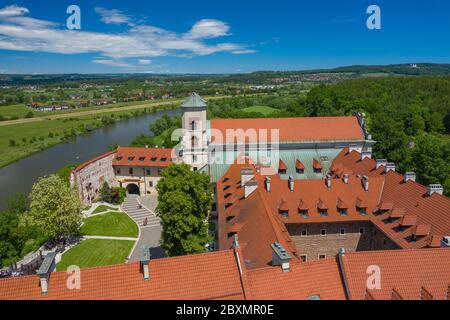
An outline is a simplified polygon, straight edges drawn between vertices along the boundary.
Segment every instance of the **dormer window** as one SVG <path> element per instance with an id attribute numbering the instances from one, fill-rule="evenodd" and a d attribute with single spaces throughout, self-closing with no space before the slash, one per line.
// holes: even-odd
<path id="1" fill-rule="evenodd" d="M 313 159 L 313 169 L 315 173 L 321 173 L 322 171 L 322 166 L 320 162 L 316 159 Z"/>
<path id="2" fill-rule="evenodd" d="M 284 218 L 288 218 L 289 211 L 289 207 L 287 203 L 282 199 L 279 208 L 279 212 L 282 216 Z"/>
<path id="3" fill-rule="evenodd" d="M 279 165 L 278 172 L 280 174 L 286 174 L 287 172 L 287 167 L 285 163 L 280 159 L 279 161 Z"/>
<path id="4" fill-rule="evenodd" d="M 157 159 L 157 157 L 153 156 L 152 158 L 151 156 L 151 161 L 156 161 Z"/>
<path id="5" fill-rule="evenodd" d="M 145 157 L 139 157 L 139 161 L 144 161 L 145 159 Z"/>
<path id="6" fill-rule="evenodd" d="M 132 157 L 128 157 L 129 162 L 130 161 L 133 161 L 134 159 L 134 157 L 130 156 Z"/>
<path id="7" fill-rule="evenodd" d="M 318 211 L 321 217 L 325 217 L 328 216 L 328 208 L 325 204 L 320 198 L 317 205 L 317 207 Z"/>
<path id="8" fill-rule="evenodd" d="M 119 157 L 116 157 L 117 162 L 118 161 L 122 160 L 123 157 L 121 156 L 117 156 Z"/>
<path id="9" fill-rule="evenodd" d="M 308 218 L 309 214 L 308 216 L 308 210 L 300 210 L 299 213 L 303 218 Z"/>
<path id="10" fill-rule="evenodd" d="M 358 208 L 358 211 L 360 215 L 367 215 L 367 208 Z"/>
<path id="11" fill-rule="evenodd" d="M 297 158 L 296 163 L 296 173 L 299 174 L 303 174 L 304 172 L 304 167 L 303 163 L 299 160 Z"/>
<path id="12" fill-rule="evenodd" d="M 166 157 L 162 157 L 161 160 L 163 162 L 164 162 L 168 159 Z"/>
<path id="13" fill-rule="evenodd" d="M 340 198 L 338 198 L 337 203 L 337 207 L 338 211 L 341 216 L 347 216 L 348 214 L 348 207 L 346 203 Z"/>

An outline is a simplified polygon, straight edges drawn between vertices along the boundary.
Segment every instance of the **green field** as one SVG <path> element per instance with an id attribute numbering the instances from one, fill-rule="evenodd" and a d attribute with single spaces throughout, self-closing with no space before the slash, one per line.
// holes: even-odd
<path id="1" fill-rule="evenodd" d="M 121 212 L 110 212 L 105 214 L 91 217 L 86 219 L 81 229 L 81 233 L 84 235 L 113 236 L 118 237 L 138 237 L 139 232 L 138 227 L 134 221 L 126 214 Z"/>
<path id="2" fill-rule="evenodd" d="M 83 241 L 62 255 L 62 260 L 57 265 L 57 271 L 65 271 L 70 265 L 75 265 L 81 268 L 124 263 L 133 246 L 134 241 L 116 240 L 90 239 Z"/>
<path id="3" fill-rule="evenodd" d="M 275 113 L 279 110 L 268 106 L 250 106 L 252 107 L 248 107 L 241 110 L 247 112 L 255 112 L 260 113 L 266 116 Z"/>
<path id="4" fill-rule="evenodd" d="M 162 109 L 170 106 L 155 106 L 147 109 L 117 112 L 112 112 L 56 119 L 43 119 L 38 121 L 19 123 L 8 125 L 3 125 L 0 121 L 0 168 L 13 162 L 37 152 L 44 150 L 67 139 L 107 125 L 107 123 L 101 120 L 105 117 L 114 117 L 115 120 L 119 120 Z M 20 119 L 23 120 L 37 120 L 35 119 Z M 104 146 L 106 152 L 108 146 Z"/>
<path id="5" fill-rule="evenodd" d="M 0 168 L 35 153 L 43 150 L 74 137 L 107 125 L 111 123 L 103 120 L 105 117 L 117 121 L 124 119 L 138 116 L 145 113 L 149 113 L 166 109 L 172 109 L 180 104 L 183 99 L 168 99 L 158 101 L 125 103 L 102 107 L 91 107 L 58 112 L 44 113 L 34 112 L 36 116 L 32 118 L 21 118 L 17 120 L 0 121 Z M 30 111 L 24 106 L 0 106 L 0 116 L 3 111 L 5 115 L 11 113 L 14 108 L 17 108 L 17 114 L 25 114 Z M 224 98 L 224 96 L 215 96 L 213 97 L 205 97 L 211 100 Z M 105 152 L 109 146 L 105 146 Z"/>

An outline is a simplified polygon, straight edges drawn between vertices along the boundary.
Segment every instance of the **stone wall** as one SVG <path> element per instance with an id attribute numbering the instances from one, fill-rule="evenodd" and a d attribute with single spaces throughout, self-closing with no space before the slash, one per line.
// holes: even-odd
<path id="1" fill-rule="evenodd" d="M 354 251 L 385 250 L 399 249 L 398 245 L 387 237 L 384 233 L 369 221 L 353 222 L 312 223 L 304 224 L 291 224 L 285 225 L 288 231 L 297 248 L 298 256 L 306 256 L 308 261 L 314 260 L 318 260 L 320 255 L 325 255 L 325 257 L 335 256 L 341 247 L 348 252 Z M 322 235 L 320 230 L 326 230 L 326 235 Z M 345 234 L 341 234 L 341 228 L 345 229 Z M 302 235 L 302 230 L 306 230 L 306 235 Z M 362 234 L 359 232 L 363 230 Z"/>
<path id="2" fill-rule="evenodd" d="M 72 186 L 76 185 L 78 189 L 80 200 L 87 205 L 91 204 L 93 200 L 97 199 L 99 196 L 99 190 L 106 181 L 111 187 L 118 186 L 114 173 L 112 162 L 115 156 L 115 152 L 109 152 L 82 165 L 72 172 L 71 177 L 71 182 Z"/>
<path id="3" fill-rule="evenodd" d="M 114 169 L 116 179 L 119 185 L 126 188 L 130 184 L 135 184 L 139 187 L 140 195 L 149 194 L 157 194 L 156 186 L 158 182 L 161 178 L 160 174 L 164 167 L 144 167 L 132 166 L 134 167 L 126 166 L 115 166 Z"/>
<path id="4" fill-rule="evenodd" d="M 347 251 L 365 251 L 370 250 L 371 240 L 371 223 L 366 220 L 361 222 L 318 223 L 298 224 L 293 224 L 285 225 L 288 231 L 297 248 L 298 256 L 306 255 L 307 261 L 318 260 L 320 255 L 327 257 L 335 256 L 342 246 Z M 321 235 L 321 230 L 326 230 L 326 235 Z M 341 234 L 341 229 L 345 229 L 345 234 Z M 302 235 L 302 230 L 306 230 L 306 235 Z M 363 233 L 360 233 L 360 228 Z"/>

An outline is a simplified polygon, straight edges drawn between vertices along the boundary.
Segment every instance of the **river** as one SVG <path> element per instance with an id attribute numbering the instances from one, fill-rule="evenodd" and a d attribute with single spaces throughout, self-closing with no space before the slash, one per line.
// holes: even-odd
<path id="1" fill-rule="evenodd" d="M 9 197 L 18 193 L 29 193 L 33 184 L 39 177 L 53 173 L 68 164 L 80 164 L 84 162 L 108 151 L 108 147 L 116 143 L 123 146 L 127 145 L 138 135 L 143 133 L 150 135 L 149 125 L 166 113 L 169 116 L 181 115 L 181 109 L 176 109 L 152 113 L 121 121 L 109 126 L 97 129 L 89 133 L 81 135 L 69 141 L 54 146 L 41 152 L 32 155 L 0 169 L 0 211 L 6 208 L 7 200 Z"/>

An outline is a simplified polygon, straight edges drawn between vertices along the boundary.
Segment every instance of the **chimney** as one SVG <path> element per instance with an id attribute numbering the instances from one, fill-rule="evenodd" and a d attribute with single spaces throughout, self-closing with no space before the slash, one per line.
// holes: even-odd
<path id="1" fill-rule="evenodd" d="M 250 168 L 244 168 L 242 169 L 241 170 L 241 186 L 245 186 L 246 183 L 251 180 L 254 176 L 253 170 Z"/>
<path id="2" fill-rule="evenodd" d="M 265 180 L 265 187 L 267 192 L 270 192 L 271 184 L 271 179 L 268 177 L 266 177 Z"/>
<path id="3" fill-rule="evenodd" d="M 367 176 L 363 176 L 362 178 L 362 182 L 364 190 L 367 191 L 369 190 L 369 178 Z"/>
<path id="4" fill-rule="evenodd" d="M 443 186 L 440 184 L 431 184 L 427 186 L 428 190 L 428 195 L 430 196 L 435 193 L 437 193 L 441 195 L 443 195 L 443 190 L 444 192 Z"/>
<path id="5" fill-rule="evenodd" d="M 290 272 L 290 263 L 291 257 L 280 243 L 276 242 L 272 244 L 271 243 L 272 253 L 272 265 L 275 266 L 281 266 L 284 273 L 285 272 Z"/>
<path id="6" fill-rule="evenodd" d="M 344 184 L 348 184 L 349 180 L 349 175 L 348 174 L 344 174 L 343 176 L 343 180 Z"/>
<path id="7" fill-rule="evenodd" d="M 341 257 L 345 256 L 345 248 L 341 247 L 339 250 L 339 256 Z"/>
<path id="8" fill-rule="evenodd" d="M 406 172 L 404 175 L 404 182 L 406 182 L 410 180 L 412 181 L 416 181 L 416 176 L 415 172 Z"/>
<path id="9" fill-rule="evenodd" d="M 349 147 L 349 152 L 350 154 L 353 150 L 354 151 L 360 152 L 360 147 L 356 144 L 350 144 Z"/>
<path id="10" fill-rule="evenodd" d="M 377 169 L 381 166 L 387 166 L 385 165 L 389 162 L 385 159 L 376 159 L 376 169 Z"/>
<path id="11" fill-rule="evenodd" d="M 291 176 L 289 176 L 288 184 L 289 186 L 290 191 L 293 192 L 294 190 L 294 178 Z"/>
<path id="12" fill-rule="evenodd" d="M 144 278 L 144 280 L 148 280 L 150 279 L 150 275 L 149 264 L 151 256 L 150 251 L 150 249 L 148 245 L 143 245 L 141 248 L 141 256 L 140 261 Z"/>
<path id="13" fill-rule="evenodd" d="M 247 182 L 246 181 L 244 188 L 244 194 L 245 198 L 246 198 L 252 194 L 257 188 L 258 186 L 258 182 L 256 180 L 252 180 Z"/>
<path id="14" fill-rule="evenodd" d="M 394 171 L 394 172 L 396 171 L 396 167 L 395 163 L 390 162 L 388 163 L 387 163 L 385 167 L 385 171 L 386 173 L 390 171 Z"/>
<path id="15" fill-rule="evenodd" d="M 39 274 L 40 282 L 41 292 L 43 295 L 47 295 L 48 293 L 50 277 L 51 272 L 55 269 L 55 262 L 56 252 L 51 252 L 46 255 L 40 267 L 37 271 L 38 276 Z"/>
<path id="16" fill-rule="evenodd" d="M 370 151 L 362 151 L 361 154 L 361 160 L 365 160 L 363 159 L 367 158 L 371 159 L 372 157 L 372 152 Z"/>
<path id="17" fill-rule="evenodd" d="M 327 189 L 330 189 L 331 187 L 331 176 L 332 175 L 328 174 L 326 176 L 326 183 Z"/>
<path id="18" fill-rule="evenodd" d="M 234 248 L 238 248 L 239 246 L 238 238 L 238 234 L 236 234 L 238 233 L 234 234 L 233 247 Z"/>

